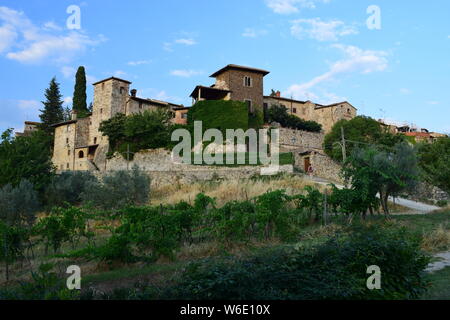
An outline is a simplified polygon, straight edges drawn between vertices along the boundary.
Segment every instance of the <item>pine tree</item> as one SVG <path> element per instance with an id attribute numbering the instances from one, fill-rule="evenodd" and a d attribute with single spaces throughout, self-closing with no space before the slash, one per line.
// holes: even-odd
<path id="1" fill-rule="evenodd" d="M 87 103 L 86 88 L 86 81 L 85 68 L 82 66 L 80 66 L 77 71 L 76 76 L 76 80 L 73 98 L 73 110 L 77 111 L 78 116 L 83 117 L 88 113 Z"/>
<path id="2" fill-rule="evenodd" d="M 45 95 L 46 101 L 43 101 L 44 109 L 40 110 L 41 114 L 40 116 L 41 122 L 41 129 L 49 133 L 53 133 L 53 129 L 51 125 L 64 121 L 63 104 L 62 96 L 59 88 L 59 84 L 54 77 L 50 82 L 49 87 L 45 91 Z"/>

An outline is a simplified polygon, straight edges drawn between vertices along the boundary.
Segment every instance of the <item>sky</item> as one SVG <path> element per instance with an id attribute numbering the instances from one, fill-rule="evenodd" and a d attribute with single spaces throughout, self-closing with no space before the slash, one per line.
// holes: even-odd
<path id="1" fill-rule="evenodd" d="M 88 103 L 93 100 L 92 82 L 114 76 L 132 81 L 140 97 L 158 99 L 190 106 L 190 94 L 197 84 L 210 85 L 215 81 L 208 76 L 228 64 L 236 64 L 265 69 L 271 72 L 265 79 L 264 88 L 266 95 L 273 89 L 281 91 L 283 96 L 325 104 L 347 100 L 358 109 L 358 113 L 398 124 L 408 123 L 437 132 L 450 133 L 450 0 L 413 1 L 405 0 L 206 0 L 138 0 L 126 1 L 92 0 L 85 1 L 45 0 L 0 0 L 0 133 L 10 127 L 20 131 L 25 120 L 38 121 L 45 89 L 54 75 L 60 84 L 66 106 L 71 106 L 76 68 L 81 65 L 86 67 L 88 86 Z"/>

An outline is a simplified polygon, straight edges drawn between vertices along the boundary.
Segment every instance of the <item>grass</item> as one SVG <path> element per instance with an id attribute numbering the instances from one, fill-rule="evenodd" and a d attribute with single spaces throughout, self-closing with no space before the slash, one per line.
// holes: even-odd
<path id="1" fill-rule="evenodd" d="M 422 300 L 450 300 L 450 267 L 428 274 L 428 279 L 432 284 L 429 290 L 422 298 Z"/>

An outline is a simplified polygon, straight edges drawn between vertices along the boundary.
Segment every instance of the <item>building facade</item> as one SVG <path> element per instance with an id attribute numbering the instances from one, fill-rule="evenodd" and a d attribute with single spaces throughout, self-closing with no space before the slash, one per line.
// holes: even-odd
<path id="1" fill-rule="evenodd" d="M 68 170 L 102 170 L 106 163 L 106 156 L 109 150 L 109 143 L 108 138 L 99 131 L 100 125 L 103 121 L 110 119 L 119 113 L 130 115 L 150 110 L 154 110 L 162 108 L 172 113 L 173 118 L 172 122 L 182 124 L 186 123 L 188 108 L 178 105 L 158 100 L 139 98 L 136 90 L 130 90 L 131 82 L 118 78 L 112 77 L 93 84 L 94 86 L 94 100 L 92 113 L 87 117 L 81 119 L 77 118 L 77 114 L 73 111 L 71 120 L 53 125 L 55 129 L 53 163 L 59 171 Z"/>

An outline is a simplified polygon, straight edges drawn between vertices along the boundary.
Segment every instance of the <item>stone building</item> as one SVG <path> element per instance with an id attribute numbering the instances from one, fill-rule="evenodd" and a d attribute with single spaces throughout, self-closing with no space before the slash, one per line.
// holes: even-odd
<path id="1" fill-rule="evenodd" d="M 209 76 L 216 79 L 216 83 L 209 87 L 198 85 L 191 94 L 193 101 L 193 106 L 197 101 L 208 100 L 230 100 L 241 101 L 247 103 L 249 112 L 252 112 L 259 108 L 262 111 L 264 100 L 264 77 L 270 73 L 265 70 L 231 64 L 230 64 Z"/>
<path id="2" fill-rule="evenodd" d="M 315 121 L 322 125 L 324 131 L 329 132 L 335 123 L 342 119 L 352 120 L 357 114 L 357 109 L 347 101 L 327 105 L 323 105 L 308 101 L 302 101 L 280 97 L 282 96 L 278 91 L 275 96 L 264 96 L 264 77 L 269 74 L 269 71 L 245 66 L 230 64 L 209 76 L 216 79 L 215 84 L 209 87 L 198 85 L 191 94 L 193 101 L 193 106 L 197 101 L 208 100 L 236 100 L 248 103 L 249 112 L 253 112 L 258 107 L 261 111 L 266 110 L 273 105 L 278 105 L 285 106 L 289 113 L 305 120 Z"/>
<path id="3" fill-rule="evenodd" d="M 38 130 L 38 126 L 41 124 L 39 122 L 25 121 L 24 124 L 24 131 L 22 132 L 17 132 L 14 134 L 18 137 L 25 136 L 29 136 L 34 132 Z"/>
<path id="4" fill-rule="evenodd" d="M 109 142 L 107 137 L 102 135 L 99 129 L 101 122 L 110 119 L 120 112 L 126 115 L 136 114 L 148 110 L 154 110 L 160 108 L 164 108 L 173 114 L 173 123 L 186 124 L 186 115 L 188 108 L 178 105 L 158 100 L 139 98 L 135 89 L 130 91 L 131 82 L 118 78 L 112 77 L 107 79 L 94 83 L 94 100 L 92 113 L 86 118 L 77 118 L 77 114 L 73 111 L 71 120 L 53 125 L 55 132 L 53 162 L 58 170 L 103 170 L 106 166 L 106 155 L 109 150 Z"/>
<path id="5" fill-rule="evenodd" d="M 326 134 L 330 131 L 335 123 L 343 119 L 350 120 L 357 116 L 357 109 L 347 101 L 326 105 L 319 104 L 309 101 L 301 101 L 282 97 L 279 91 L 273 96 L 264 96 L 264 109 L 270 108 L 273 105 L 277 105 L 285 107 L 290 115 L 294 115 L 304 120 L 314 121 L 322 125 L 322 129 Z"/>

